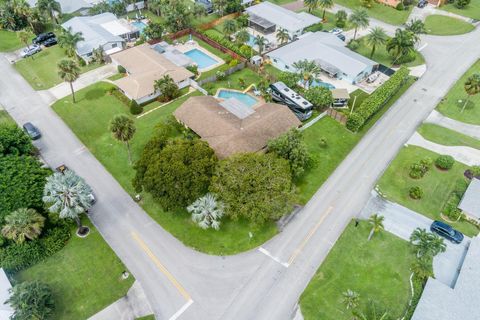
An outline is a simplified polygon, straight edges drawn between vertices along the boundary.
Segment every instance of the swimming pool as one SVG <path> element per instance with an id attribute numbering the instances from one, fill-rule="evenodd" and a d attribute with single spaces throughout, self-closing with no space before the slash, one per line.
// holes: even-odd
<path id="1" fill-rule="evenodd" d="M 184 54 L 194 61 L 198 66 L 199 69 L 204 69 L 216 64 L 218 61 L 198 49 L 193 49 L 191 50 L 184 53 Z"/>
<path id="2" fill-rule="evenodd" d="M 145 29 L 147 25 L 144 22 L 140 21 L 134 21 L 130 23 L 132 24 L 130 25 L 132 25 L 137 28 L 140 32 L 142 34 L 143 34 L 143 30 Z"/>
<path id="3" fill-rule="evenodd" d="M 319 80 L 314 80 L 311 85 L 311 87 L 324 87 L 328 89 L 335 89 L 335 86 L 329 83 L 323 82 Z"/>
<path id="4" fill-rule="evenodd" d="M 248 94 L 236 91 L 226 90 L 224 89 L 219 91 L 217 97 L 224 99 L 235 98 L 244 104 L 249 107 L 251 107 L 257 103 L 258 101 L 257 99 L 253 97 Z"/>
<path id="5" fill-rule="evenodd" d="M 256 46 L 255 45 L 255 41 L 256 37 L 250 34 L 249 35 L 249 40 L 245 43 L 248 45 L 252 47 Z"/>

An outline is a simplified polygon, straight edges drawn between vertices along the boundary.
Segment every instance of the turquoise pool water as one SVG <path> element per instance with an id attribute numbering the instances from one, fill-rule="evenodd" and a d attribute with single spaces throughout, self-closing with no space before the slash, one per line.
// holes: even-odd
<path id="1" fill-rule="evenodd" d="M 311 87 L 324 87 L 328 89 L 335 89 L 335 85 L 334 87 L 332 84 L 324 82 L 318 80 L 314 80 L 311 85 Z"/>
<path id="2" fill-rule="evenodd" d="M 255 45 L 255 41 L 256 37 L 250 34 L 249 41 L 246 42 L 246 44 L 252 47 L 256 46 Z"/>
<path id="3" fill-rule="evenodd" d="M 192 49 L 192 50 L 185 52 L 184 54 L 194 61 L 197 64 L 199 69 L 204 69 L 209 67 L 217 63 L 218 61 L 214 59 L 200 50 L 196 49 Z"/>
<path id="4" fill-rule="evenodd" d="M 139 21 L 135 21 L 130 23 L 139 30 L 142 35 L 143 33 L 143 31 L 147 25 L 143 22 Z"/>
<path id="5" fill-rule="evenodd" d="M 224 99 L 235 98 L 244 104 L 249 107 L 251 107 L 256 104 L 258 100 L 248 94 L 242 93 L 242 92 L 226 90 L 220 90 L 218 94 L 218 97 Z"/>

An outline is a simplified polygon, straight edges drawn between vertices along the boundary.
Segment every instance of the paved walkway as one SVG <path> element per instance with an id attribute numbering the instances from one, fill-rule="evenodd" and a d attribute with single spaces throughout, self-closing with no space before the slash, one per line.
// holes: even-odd
<path id="1" fill-rule="evenodd" d="M 412 232 L 417 228 L 429 230 L 431 224 L 433 220 L 402 206 L 387 200 L 378 195 L 375 191 L 372 191 L 371 197 L 361 212 L 361 218 L 367 219 L 372 213 L 376 213 L 385 217 L 384 224 L 385 230 L 407 241 L 408 241 Z M 461 244 L 456 244 L 446 241 L 447 249 L 446 251 L 437 255 L 434 259 L 433 263 L 434 273 L 437 280 L 453 288 L 457 279 L 459 272 L 461 266 L 470 242 L 470 238 L 466 237 Z"/>
<path id="2" fill-rule="evenodd" d="M 438 9 L 434 6 L 430 4 L 429 4 L 424 8 L 419 8 L 416 6 L 414 6 L 408 20 L 410 21 L 411 20 L 418 19 L 422 21 L 425 21 L 426 17 L 430 15 L 437 15 L 448 16 L 450 17 L 459 19 L 469 23 L 472 23 L 472 19 L 467 17 L 462 16 L 457 14 L 442 10 Z"/>
<path id="3" fill-rule="evenodd" d="M 416 145 L 440 154 L 452 156 L 456 160 L 470 166 L 476 165 L 480 165 L 480 150 L 469 147 L 463 146 L 447 146 L 435 143 L 428 140 L 424 138 L 416 131 L 408 141 L 406 145 Z"/>
<path id="4" fill-rule="evenodd" d="M 433 110 L 426 120 L 423 122 L 436 124 L 443 127 L 456 131 L 474 138 L 480 139 L 480 125 L 475 125 L 469 124 L 452 119 L 445 116 L 436 110 Z"/>

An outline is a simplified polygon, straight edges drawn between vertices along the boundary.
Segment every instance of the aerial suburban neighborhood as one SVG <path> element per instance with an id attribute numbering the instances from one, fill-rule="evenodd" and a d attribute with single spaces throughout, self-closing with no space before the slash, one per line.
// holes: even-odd
<path id="1" fill-rule="evenodd" d="M 221 320 L 480 320 L 480 35 L 480 0 L 0 0 L 0 320 Z"/>

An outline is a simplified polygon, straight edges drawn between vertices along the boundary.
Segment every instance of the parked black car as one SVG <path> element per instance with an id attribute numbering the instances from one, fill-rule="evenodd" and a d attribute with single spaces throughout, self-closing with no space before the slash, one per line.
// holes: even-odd
<path id="1" fill-rule="evenodd" d="M 54 36 L 54 38 L 50 38 L 43 42 L 43 44 L 45 47 L 49 47 L 57 44 L 57 40 Z"/>
<path id="2" fill-rule="evenodd" d="M 336 35 L 340 40 L 345 41 L 346 39 L 345 35 L 342 33 Z"/>
<path id="3" fill-rule="evenodd" d="M 53 38 L 55 38 L 55 34 L 53 32 L 50 32 L 46 33 L 42 33 L 40 34 L 32 40 L 32 43 L 37 44 L 42 44 L 47 40 Z"/>
<path id="4" fill-rule="evenodd" d="M 41 133 L 40 132 L 32 123 L 28 122 L 23 125 L 23 130 L 29 135 L 32 140 L 36 140 L 40 138 L 41 137 Z"/>
<path id="5" fill-rule="evenodd" d="M 424 0 L 420 0 L 417 5 L 418 8 L 424 8 L 428 3 L 428 1 Z"/>
<path id="6" fill-rule="evenodd" d="M 464 235 L 460 232 L 456 230 L 449 225 L 443 222 L 439 221 L 435 221 L 431 224 L 430 229 L 431 231 L 453 242 L 458 244 L 462 242 L 464 238 Z"/>

